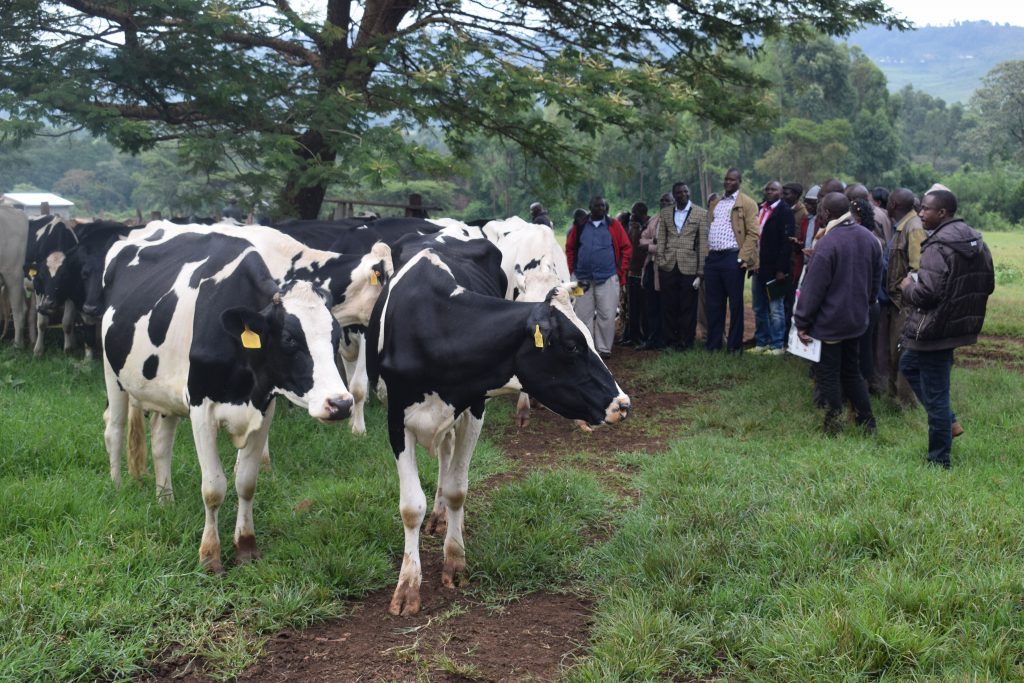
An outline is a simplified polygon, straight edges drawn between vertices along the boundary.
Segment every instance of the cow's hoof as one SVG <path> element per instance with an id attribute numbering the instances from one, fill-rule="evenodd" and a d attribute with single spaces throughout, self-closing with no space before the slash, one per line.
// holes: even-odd
<path id="1" fill-rule="evenodd" d="M 446 510 L 432 512 L 425 529 L 425 533 L 429 535 L 442 535 L 446 534 L 447 527 Z"/>
<path id="2" fill-rule="evenodd" d="M 262 557 L 256 545 L 255 537 L 251 536 L 241 536 L 235 545 L 236 549 L 236 564 L 242 565 L 257 561 Z"/>
<path id="3" fill-rule="evenodd" d="M 210 574 L 218 576 L 225 574 L 225 571 L 219 557 L 202 558 L 201 556 L 200 561 L 201 565 L 204 571 Z"/>
<path id="4" fill-rule="evenodd" d="M 395 616 L 413 616 L 419 613 L 421 605 L 420 598 L 419 589 L 406 583 L 400 583 L 396 589 L 389 607 L 389 613 Z"/>
<path id="5" fill-rule="evenodd" d="M 464 559 L 453 560 L 446 560 L 442 572 L 441 581 L 443 586 L 448 589 L 453 589 L 467 585 L 468 581 L 466 573 L 466 565 Z"/>

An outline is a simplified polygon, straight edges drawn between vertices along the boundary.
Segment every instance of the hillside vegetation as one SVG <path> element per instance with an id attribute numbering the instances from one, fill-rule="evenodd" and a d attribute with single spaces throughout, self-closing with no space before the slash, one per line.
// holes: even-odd
<path id="1" fill-rule="evenodd" d="M 949 103 L 956 102 L 967 103 L 983 76 L 998 63 L 1009 60 L 1024 59 L 1024 27 L 996 25 L 986 21 L 960 23 L 946 27 L 925 26 L 906 33 L 889 31 L 882 27 L 874 26 L 853 34 L 848 38 L 848 43 L 859 47 L 876 63 L 886 76 L 890 90 L 894 92 L 909 84 Z"/>

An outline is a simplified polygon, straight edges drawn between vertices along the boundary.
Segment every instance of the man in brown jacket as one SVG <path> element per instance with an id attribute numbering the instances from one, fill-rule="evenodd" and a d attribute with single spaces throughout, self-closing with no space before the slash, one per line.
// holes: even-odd
<path id="1" fill-rule="evenodd" d="M 730 320 L 727 347 L 729 352 L 740 352 L 742 348 L 744 325 L 743 282 L 745 273 L 756 273 L 759 265 L 758 240 L 759 230 L 758 205 L 753 199 L 740 191 L 742 177 L 739 169 L 732 168 L 727 171 L 723 182 L 724 192 L 710 204 L 709 250 L 704 265 L 707 325 L 706 349 L 710 351 L 722 349 L 726 304 L 728 300 Z"/>
<path id="2" fill-rule="evenodd" d="M 684 182 L 676 182 L 672 187 L 673 205 L 661 208 L 657 233 L 656 261 L 659 271 L 662 296 L 662 321 L 666 344 L 679 351 L 692 349 L 696 332 L 698 301 L 698 293 L 708 247 L 709 220 L 707 211 L 691 202 L 689 188 Z"/>
<path id="3" fill-rule="evenodd" d="M 917 271 L 920 267 L 921 245 L 926 236 L 920 219 L 914 210 L 916 198 L 913 192 L 906 188 L 900 188 L 889 194 L 887 210 L 893 223 L 893 236 L 886 248 L 886 280 L 883 284 L 887 300 L 882 303 L 878 326 L 878 344 L 876 348 L 875 382 L 903 407 L 908 408 L 916 405 L 915 396 L 905 377 L 898 372 L 899 360 L 902 353 L 899 343 L 909 310 L 902 293 L 901 282 L 909 273 Z"/>

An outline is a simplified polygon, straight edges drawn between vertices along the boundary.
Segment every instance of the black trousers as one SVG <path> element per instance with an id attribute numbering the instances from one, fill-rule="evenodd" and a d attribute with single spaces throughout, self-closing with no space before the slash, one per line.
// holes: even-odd
<path id="1" fill-rule="evenodd" d="M 823 343 L 820 361 L 815 369 L 815 380 L 826 405 L 824 428 L 826 433 L 837 433 L 843 429 L 843 402 L 844 398 L 850 401 L 854 410 L 857 424 L 874 430 L 875 422 L 865 381 L 860 372 L 860 338 L 854 338 L 835 343 Z"/>
<path id="2" fill-rule="evenodd" d="M 684 348 L 692 348 L 696 332 L 698 300 L 699 301 L 698 291 L 692 287 L 696 274 L 682 274 L 676 265 L 671 271 L 659 270 L 662 298 L 662 317 L 665 341 L 668 345 Z"/>
<path id="3" fill-rule="evenodd" d="M 627 279 L 627 292 L 628 320 L 623 337 L 637 344 L 643 340 L 642 323 L 644 308 L 644 292 L 641 282 L 641 275 L 628 274 Z"/>
<path id="4" fill-rule="evenodd" d="M 653 263 L 648 263 L 645 267 L 642 277 L 642 285 L 644 292 L 644 342 L 653 347 L 664 347 L 664 341 L 662 327 L 661 304 L 661 292 L 655 289 L 655 267 Z"/>

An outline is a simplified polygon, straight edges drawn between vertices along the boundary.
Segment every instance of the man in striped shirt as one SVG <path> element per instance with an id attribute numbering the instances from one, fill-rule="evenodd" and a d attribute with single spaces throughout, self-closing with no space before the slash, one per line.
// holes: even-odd
<path id="1" fill-rule="evenodd" d="M 726 304 L 728 302 L 730 322 L 726 349 L 731 352 L 741 352 L 744 332 L 743 287 L 744 273 L 756 273 L 758 269 L 758 244 L 759 224 L 757 203 L 750 197 L 740 191 L 742 177 L 739 169 L 730 168 L 725 175 L 722 196 L 712 201 L 709 207 L 711 218 L 708 241 L 709 249 L 704 268 L 706 296 L 707 336 L 705 344 L 708 351 L 720 350 L 723 342 Z"/>

